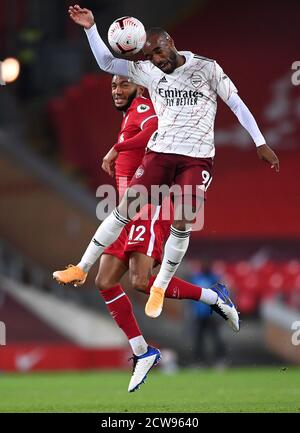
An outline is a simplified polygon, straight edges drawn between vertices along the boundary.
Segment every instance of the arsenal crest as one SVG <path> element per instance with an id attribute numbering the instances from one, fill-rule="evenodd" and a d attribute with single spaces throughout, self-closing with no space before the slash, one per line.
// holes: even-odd
<path id="1" fill-rule="evenodd" d="M 191 79 L 191 81 L 194 87 L 198 88 L 201 83 L 202 79 L 200 75 L 194 75 Z"/>

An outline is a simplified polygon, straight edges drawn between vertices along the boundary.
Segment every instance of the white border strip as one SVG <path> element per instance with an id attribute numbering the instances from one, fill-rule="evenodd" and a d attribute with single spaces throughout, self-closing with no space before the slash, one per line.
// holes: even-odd
<path id="1" fill-rule="evenodd" d="M 155 239 L 154 225 L 157 220 L 158 219 L 161 207 L 162 206 L 157 206 L 156 209 L 154 216 L 151 222 L 150 231 L 151 235 L 148 247 L 147 254 L 149 256 L 151 256 L 153 251 Z"/>
<path id="2" fill-rule="evenodd" d="M 152 118 L 157 117 L 157 115 L 152 115 L 150 116 L 144 120 L 142 122 L 140 126 L 141 130 L 143 130 L 144 124 L 149 120 Z"/>
<path id="3" fill-rule="evenodd" d="M 113 299 L 109 301 L 105 302 L 105 304 L 109 304 L 115 301 L 125 295 L 125 292 L 123 292 L 123 293 L 119 295 Z"/>

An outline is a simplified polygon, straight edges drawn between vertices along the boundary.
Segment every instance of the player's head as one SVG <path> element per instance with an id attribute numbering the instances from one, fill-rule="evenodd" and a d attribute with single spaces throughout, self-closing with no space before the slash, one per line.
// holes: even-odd
<path id="1" fill-rule="evenodd" d="M 112 96 L 114 105 L 116 109 L 122 111 L 126 111 L 130 106 L 135 97 L 141 96 L 144 90 L 143 86 L 136 85 L 130 78 L 123 76 L 118 75 L 114 75 L 112 79 Z"/>
<path id="2" fill-rule="evenodd" d="M 175 47 L 173 39 L 170 36 L 166 31 L 160 28 L 151 28 L 147 30 L 147 36 L 146 41 L 143 47 L 143 52 L 146 59 L 151 61 L 154 65 L 163 71 L 164 73 L 169 74 L 173 72 L 177 68 L 178 64 L 178 59 L 180 56 Z"/>

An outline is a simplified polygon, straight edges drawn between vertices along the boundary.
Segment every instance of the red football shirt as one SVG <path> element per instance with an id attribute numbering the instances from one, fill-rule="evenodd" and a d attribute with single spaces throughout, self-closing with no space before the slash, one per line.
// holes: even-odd
<path id="1" fill-rule="evenodd" d="M 115 174 L 118 190 L 121 198 L 127 187 L 140 164 L 143 158 L 147 144 L 151 136 L 158 129 L 158 123 L 156 114 L 152 103 L 150 99 L 141 96 L 135 98 L 125 114 L 123 119 L 118 137 L 118 142 L 114 147 L 119 153 L 115 166 Z"/>

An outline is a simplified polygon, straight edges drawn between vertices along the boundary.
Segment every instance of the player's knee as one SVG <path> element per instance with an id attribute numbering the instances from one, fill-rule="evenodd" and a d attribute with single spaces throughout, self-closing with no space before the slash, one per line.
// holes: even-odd
<path id="1" fill-rule="evenodd" d="M 133 274 L 130 279 L 133 290 L 134 289 L 138 291 L 146 293 L 148 288 L 149 283 L 148 278 L 145 277 L 137 274 Z"/>
<path id="2" fill-rule="evenodd" d="M 101 291 L 106 290 L 112 287 L 113 285 L 109 279 L 103 275 L 102 275 L 99 273 L 98 273 L 95 280 L 95 284 L 97 289 Z"/>
<path id="3" fill-rule="evenodd" d="M 176 220 L 176 221 L 174 220 L 172 224 L 172 226 L 176 229 L 180 231 L 184 231 L 187 230 L 187 225 L 186 221 L 182 220 Z"/>

